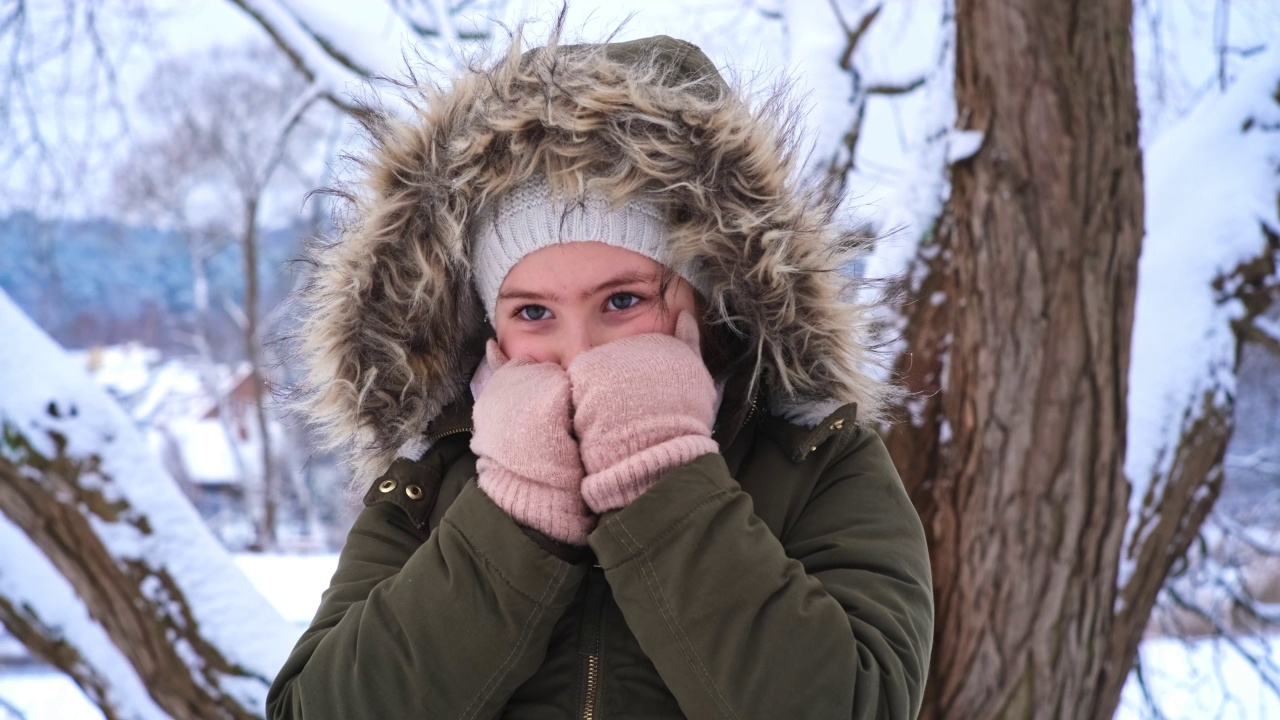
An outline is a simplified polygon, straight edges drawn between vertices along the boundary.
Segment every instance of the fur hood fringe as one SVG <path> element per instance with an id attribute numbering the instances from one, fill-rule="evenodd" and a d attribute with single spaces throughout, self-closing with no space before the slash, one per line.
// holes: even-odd
<path id="1" fill-rule="evenodd" d="M 503 58 L 465 72 L 449 87 L 407 85 L 411 119 L 373 111 L 363 120 L 371 142 L 356 186 L 337 191 L 350 202 L 335 241 L 311 250 L 312 273 L 295 298 L 301 317 L 294 343 L 304 372 L 297 389 L 301 412 L 316 426 L 325 447 L 342 447 L 355 472 L 351 487 L 362 489 L 404 451 L 422 452 L 427 425 L 465 392 L 490 329 L 473 286 L 469 229 L 477 216 L 509 187 L 540 172 L 567 196 L 590 190 L 619 201 L 643 192 L 668 212 L 673 262 L 694 269 L 711 289 L 704 320 L 739 337 L 773 412 L 812 426 L 841 404 L 858 403 L 861 423 L 879 420 L 885 389 L 870 371 L 868 311 L 856 301 L 857 285 L 844 273 L 867 239 L 837 227 L 819 188 L 803 185 L 797 172 L 796 114 L 780 90 L 752 108 L 745 88 L 729 86 L 697 47 L 665 37 L 609 45 L 561 46 L 556 32 L 547 46 L 521 54 L 518 33 Z"/>

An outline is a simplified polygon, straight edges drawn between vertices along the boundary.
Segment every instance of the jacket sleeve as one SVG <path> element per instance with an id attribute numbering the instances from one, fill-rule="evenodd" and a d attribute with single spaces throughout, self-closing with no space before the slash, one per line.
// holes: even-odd
<path id="1" fill-rule="evenodd" d="M 471 481 L 444 514 L 438 529 L 426 539 L 401 510 L 385 502 L 364 509 L 352 527 L 335 574 L 309 629 L 304 633 L 272 685 L 267 702 L 268 718 L 317 720 L 364 717 L 429 717 L 470 718 L 495 716 L 516 688 L 535 672 L 543 659 L 553 626 L 570 602 L 586 571 L 586 564 L 568 564 L 542 549 Z"/>
<path id="2" fill-rule="evenodd" d="M 780 542 L 753 512 L 751 498 L 737 485 L 720 454 L 709 454 L 670 472 L 630 505 L 605 517 L 590 539 L 629 627 L 689 717 L 772 718 L 915 718 L 920 708 L 932 642 L 933 602 L 928 554 L 922 526 L 880 438 L 873 432 L 859 428 L 845 447 L 833 450 L 811 498 Z"/>

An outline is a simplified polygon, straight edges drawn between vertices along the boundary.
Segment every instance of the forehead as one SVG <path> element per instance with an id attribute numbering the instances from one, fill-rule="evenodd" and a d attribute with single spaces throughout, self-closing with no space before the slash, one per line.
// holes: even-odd
<path id="1" fill-rule="evenodd" d="M 592 287 L 623 274 L 639 275 L 646 279 L 659 280 L 664 267 L 650 258 L 633 251 L 595 241 L 579 241 L 553 244 L 539 249 L 523 257 L 509 272 L 502 285 L 502 291 L 572 290 Z"/>

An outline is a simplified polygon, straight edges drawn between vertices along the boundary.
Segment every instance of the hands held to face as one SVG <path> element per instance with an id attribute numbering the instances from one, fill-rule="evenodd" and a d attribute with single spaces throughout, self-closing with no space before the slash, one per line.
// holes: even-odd
<path id="1" fill-rule="evenodd" d="M 595 523 L 596 514 L 624 507 L 655 483 L 664 472 L 719 448 L 711 438 L 716 390 L 700 355 L 696 320 L 688 313 L 679 315 L 675 337 L 654 333 L 628 336 L 583 352 L 565 369 L 551 363 L 536 364 L 524 357 L 508 361 L 491 340 L 486 361 L 490 371 L 474 408 L 475 431 L 470 448 L 478 455 L 479 487 L 518 521 L 566 543 L 582 545 Z"/>

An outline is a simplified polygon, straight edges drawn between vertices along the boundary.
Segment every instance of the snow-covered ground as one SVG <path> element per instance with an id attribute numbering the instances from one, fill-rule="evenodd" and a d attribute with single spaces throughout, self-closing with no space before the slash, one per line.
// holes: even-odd
<path id="1" fill-rule="evenodd" d="M 1145 641 L 1141 651 L 1146 690 L 1131 676 L 1116 717 L 1120 720 L 1154 720 L 1162 717 L 1171 720 L 1261 720 L 1280 717 L 1280 697 L 1264 685 L 1241 653 L 1222 640 L 1186 642 L 1162 639 Z M 298 556 L 245 554 L 236 556 L 236 562 L 255 586 L 300 634 L 306 627 L 335 568 L 337 555 Z M 0 720 L 9 720 L 5 710 L 6 704 L 21 713 L 24 720 L 101 720 L 102 715 L 66 676 L 44 668 L 0 672 Z M 1280 663 L 1280 650 L 1265 647 L 1263 640 L 1249 639 L 1239 641 L 1254 657 L 1268 657 Z M 1157 703 L 1162 715 L 1153 714 L 1146 700 L 1147 695 Z"/>

